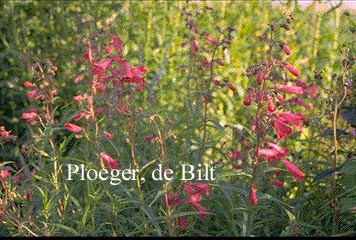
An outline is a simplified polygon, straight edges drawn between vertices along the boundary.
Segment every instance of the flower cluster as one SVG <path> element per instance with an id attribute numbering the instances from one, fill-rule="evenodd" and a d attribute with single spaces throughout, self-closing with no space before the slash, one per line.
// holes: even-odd
<path id="1" fill-rule="evenodd" d="M 210 210 L 206 208 L 199 203 L 203 198 L 202 193 L 206 196 L 204 197 L 209 197 L 210 191 L 210 185 L 204 183 L 192 182 L 191 183 L 187 183 L 183 184 L 183 188 L 184 190 L 187 194 L 188 195 L 185 202 L 193 207 L 199 214 L 199 219 L 202 220 L 206 219 L 208 217 L 207 213 Z M 179 197 L 178 193 L 172 192 L 168 194 L 168 198 L 167 205 L 173 207 L 182 205 L 182 201 Z M 187 227 L 188 225 L 186 221 L 183 217 L 178 217 L 176 220 L 179 229 L 183 229 Z"/>
<path id="2" fill-rule="evenodd" d="M 130 66 L 129 62 L 124 58 L 123 53 L 124 42 L 117 36 L 110 33 L 109 38 L 111 42 L 105 49 L 105 56 L 103 59 L 99 57 L 99 51 L 97 46 L 93 46 L 91 39 L 86 42 L 88 48 L 83 57 L 88 63 L 91 69 L 90 89 L 85 93 L 81 93 L 73 97 L 73 103 L 80 103 L 83 108 L 73 116 L 72 120 L 77 123 L 73 123 L 68 122 L 64 123 L 64 127 L 69 131 L 75 133 L 75 138 L 89 137 L 85 127 L 82 127 L 79 123 L 83 118 L 89 126 L 91 125 L 99 115 L 108 112 L 107 115 L 111 114 L 112 110 L 116 109 L 120 113 L 127 112 L 127 109 L 121 101 L 124 94 L 124 85 L 129 84 L 134 84 L 136 92 L 140 92 L 146 84 L 143 74 L 147 72 L 145 66 L 134 67 Z M 110 169 L 120 167 L 117 161 L 104 152 L 98 153 L 100 160 L 107 165 Z M 106 94 L 107 92 L 108 99 L 117 96 L 116 104 L 105 102 L 100 102 L 98 96 Z M 108 139 L 114 139 L 114 134 L 104 130 L 100 134 Z M 73 82 L 79 83 L 83 78 L 77 77 Z M 131 93 L 131 87 L 127 90 Z M 96 139 L 99 137 L 96 131 Z M 109 109 L 109 105 L 114 107 Z M 98 129 L 98 125 L 94 128 Z"/>
<path id="3" fill-rule="evenodd" d="M 27 96 L 31 101 L 36 102 L 41 99 L 44 105 L 42 109 L 41 107 L 31 108 L 26 112 L 21 115 L 21 118 L 26 121 L 28 125 L 34 126 L 40 123 L 44 129 L 46 125 L 46 121 L 50 121 L 52 125 L 54 125 L 54 121 L 52 113 L 54 98 L 58 93 L 57 89 L 54 85 L 54 78 L 59 67 L 54 66 L 50 60 L 47 60 L 46 65 L 47 69 L 44 69 L 38 61 L 31 65 L 31 70 L 33 71 L 37 69 L 35 82 L 26 81 L 22 84 L 25 88 L 29 89 Z"/>
<path id="4" fill-rule="evenodd" d="M 257 105 L 258 109 L 255 121 L 250 128 L 257 134 L 257 140 L 253 162 L 253 169 L 259 161 L 266 160 L 269 164 L 274 165 L 280 162 L 298 182 L 304 178 L 304 173 L 286 157 L 289 151 L 287 148 L 279 146 L 278 143 L 268 137 L 268 131 L 273 128 L 280 143 L 286 138 L 292 135 L 294 131 L 301 131 L 303 127 L 302 123 L 307 118 L 302 114 L 283 110 L 288 105 L 298 105 L 310 110 L 310 106 L 306 104 L 301 97 L 304 93 L 308 96 L 314 96 L 317 91 L 317 87 L 306 83 L 298 79 L 292 79 L 300 77 L 300 71 L 288 61 L 281 61 L 277 54 L 272 54 L 273 47 L 278 43 L 280 48 L 288 57 L 293 53 L 285 42 L 273 40 L 271 33 L 271 37 L 263 36 L 259 39 L 269 42 L 270 52 L 268 60 L 259 64 L 251 66 L 247 69 L 247 76 L 250 78 L 256 76 L 256 88 L 250 87 L 246 98 L 242 103 L 246 106 L 250 106 L 253 102 Z M 258 200 L 256 192 L 256 187 L 253 181 L 250 184 L 250 204 L 257 204 Z M 280 83 L 280 78 L 272 74 L 272 71 L 276 72 L 278 69 L 285 72 L 285 76 L 289 77 Z M 283 18 L 282 22 L 279 26 L 285 30 L 289 30 L 290 18 Z M 284 187 L 284 182 L 270 177 L 269 182 L 278 187 Z M 270 24 L 272 34 L 276 29 L 277 24 Z M 296 97 L 284 99 L 291 95 L 296 95 Z"/>

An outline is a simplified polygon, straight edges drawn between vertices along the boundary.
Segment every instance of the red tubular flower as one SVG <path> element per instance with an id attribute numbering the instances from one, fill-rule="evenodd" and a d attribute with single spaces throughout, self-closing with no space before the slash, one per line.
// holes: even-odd
<path id="1" fill-rule="evenodd" d="M 97 115 L 98 115 L 104 112 L 106 108 L 102 106 L 103 107 L 99 107 L 94 110 L 94 114 Z"/>
<path id="2" fill-rule="evenodd" d="M 35 112 L 29 112 L 31 111 L 24 113 L 21 115 L 21 118 L 26 120 L 30 120 L 34 119 L 37 115 L 37 113 Z"/>
<path id="3" fill-rule="evenodd" d="M 106 54 L 110 54 L 114 48 L 113 44 L 109 45 L 107 48 L 106 46 L 105 52 Z"/>
<path id="4" fill-rule="evenodd" d="M 205 36 L 206 39 L 209 45 L 216 45 L 217 43 L 218 42 L 207 33 Z"/>
<path id="5" fill-rule="evenodd" d="M 170 206 L 175 207 L 173 206 L 178 206 L 182 204 L 182 202 L 179 198 L 177 193 L 173 192 L 169 192 L 171 193 L 168 193 L 168 200 L 167 205 Z"/>
<path id="6" fill-rule="evenodd" d="M 311 85 L 304 89 L 304 93 L 305 91 L 306 93 L 309 97 L 313 97 L 316 93 L 317 95 L 318 89 L 319 88 L 315 85 Z"/>
<path id="7" fill-rule="evenodd" d="M 219 80 L 215 79 L 212 80 L 212 81 L 214 85 L 219 86 L 221 86 L 221 82 Z"/>
<path id="8" fill-rule="evenodd" d="M 210 210 L 204 207 L 198 203 L 195 203 L 193 206 L 196 210 L 197 211 L 201 214 L 199 214 L 199 219 L 202 220 L 206 219 L 209 216 L 206 213 Z"/>
<path id="9" fill-rule="evenodd" d="M 284 101 L 284 97 L 279 93 L 277 93 L 276 98 L 278 99 L 279 103 L 283 103 Z"/>
<path id="10" fill-rule="evenodd" d="M 191 56 L 192 56 L 194 57 L 198 51 L 199 49 L 197 42 L 195 38 L 191 38 L 190 42 L 192 47 Z"/>
<path id="11" fill-rule="evenodd" d="M 4 138 L 6 138 L 10 136 L 10 132 L 8 130 L 7 132 L 4 126 L 0 126 L 0 136 Z"/>
<path id="12" fill-rule="evenodd" d="M 114 169 L 120 168 L 119 167 L 119 163 L 114 159 L 108 155 L 104 152 L 101 152 L 99 155 L 102 160 L 109 166 L 107 166 L 109 170 Z"/>
<path id="13" fill-rule="evenodd" d="M 228 154 L 230 155 L 228 156 L 231 161 L 233 161 L 239 159 L 241 156 L 241 152 L 234 148 L 232 149 L 232 153 Z"/>
<path id="14" fill-rule="evenodd" d="M 285 156 L 288 152 L 288 149 L 286 148 L 282 148 L 273 143 L 267 143 L 267 145 L 271 148 L 269 149 L 259 149 L 258 151 L 258 155 L 263 157 L 271 161 L 279 159 L 285 157 Z"/>
<path id="15" fill-rule="evenodd" d="M 73 102 L 80 102 L 84 100 L 86 98 L 82 95 L 78 95 L 74 97 L 73 98 Z"/>
<path id="16" fill-rule="evenodd" d="M 270 142 L 268 142 L 267 145 L 272 149 L 276 151 L 280 154 L 284 156 L 284 155 L 288 153 L 289 150 L 286 148 L 282 148 L 275 144 Z"/>
<path id="17" fill-rule="evenodd" d="M 201 200 L 202 200 L 202 197 L 200 193 L 194 193 L 190 195 L 189 195 L 187 199 L 186 200 L 187 203 L 193 205 L 197 203 Z"/>
<path id="18" fill-rule="evenodd" d="M 286 159 L 282 159 L 281 161 L 282 163 L 290 173 L 297 181 L 301 181 L 304 177 L 304 173 L 291 162 Z"/>
<path id="19" fill-rule="evenodd" d="M 274 179 L 270 178 L 272 179 L 269 179 L 269 182 L 274 185 L 281 188 L 284 186 L 284 182 Z"/>
<path id="20" fill-rule="evenodd" d="M 301 94 L 303 93 L 303 89 L 300 87 L 285 85 L 276 84 L 275 86 L 276 90 L 280 90 L 287 93 L 296 94 Z"/>
<path id="21" fill-rule="evenodd" d="M 260 69 L 257 74 L 257 77 L 256 77 L 258 85 L 261 85 L 263 82 L 263 73 Z"/>
<path id="22" fill-rule="evenodd" d="M 258 202 L 258 198 L 256 192 L 255 186 L 252 184 L 250 186 L 250 202 L 252 205 L 256 205 Z"/>
<path id="23" fill-rule="evenodd" d="M 73 119 L 74 121 L 78 121 L 83 117 L 89 118 L 87 117 L 89 116 L 88 113 L 86 111 L 82 111 L 80 112 L 75 115 L 74 115 Z"/>
<path id="24" fill-rule="evenodd" d="M 210 185 L 204 183 L 200 183 L 196 182 L 197 183 L 189 183 L 189 185 L 196 189 L 197 189 L 198 192 L 202 192 L 205 193 L 206 197 L 209 197 L 210 191 Z"/>
<path id="25" fill-rule="evenodd" d="M 224 66 L 224 61 L 220 59 L 217 60 L 218 65 L 223 66 Z"/>
<path id="26" fill-rule="evenodd" d="M 276 107 L 273 101 L 273 98 L 269 95 L 267 95 L 268 104 L 267 105 L 267 109 L 268 113 L 273 113 L 276 109 Z"/>
<path id="27" fill-rule="evenodd" d="M 30 99 L 37 100 L 39 94 L 38 93 L 37 89 L 35 89 L 27 93 L 27 97 Z"/>
<path id="28" fill-rule="evenodd" d="M 288 62 L 284 62 L 284 65 L 287 70 L 292 74 L 297 77 L 300 75 L 300 72 L 293 66 Z"/>
<path id="29" fill-rule="evenodd" d="M 33 83 L 27 81 L 23 83 L 24 87 L 29 88 L 36 88 L 36 85 Z"/>
<path id="30" fill-rule="evenodd" d="M 291 52 L 287 44 L 285 43 L 281 43 L 280 46 L 287 55 L 290 55 L 291 53 Z"/>
<path id="31" fill-rule="evenodd" d="M 4 169 L 0 171 L 0 180 L 8 178 L 11 176 L 10 171 L 6 169 Z"/>
<path id="32" fill-rule="evenodd" d="M 66 129 L 72 132 L 76 133 L 82 131 L 82 128 L 81 127 L 74 124 L 69 123 L 65 123 L 64 126 Z"/>
<path id="33" fill-rule="evenodd" d="M 113 43 L 112 44 L 117 52 L 120 54 L 122 50 L 122 48 L 124 45 L 124 44 L 120 37 L 117 36 L 113 34 L 111 34 L 110 37 L 111 38 Z"/>
<path id="34" fill-rule="evenodd" d="M 150 134 L 152 135 L 148 135 L 145 137 L 145 141 L 150 141 L 154 139 L 155 137 L 156 139 L 156 135 L 154 134 Z"/>
<path id="35" fill-rule="evenodd" d="M 184 229 L 188 227 L 188 225 L 184 218 L 182 217 L 177 217 L 177 223 L 178 227 L 180 230 Z"/>
<path id="36" fill-rule="evenodd" d="M 188 194 L 189 195 L 196 193 L 196 189 L 195 191 L 189 184 L 183 184 L 183 187 L 184 189 Z"/>
<path id="37" fill-rule="evenodd" d="M 286 137 L 292 135 L 292 128 L 288 126 L 285 122 L 277 118 L 274 122 L 274 126 L 276 130 L 278 139 L 282 140 Z"/>
<path id="38" fill-rule="evenodd" d="M 245 106 L 249 106 L 252 102 L 254 94 L 254 93 L 253 89 L 249 89 L 246 99 L 243 101 L 243 103 Z"/>
<path id="39" fill-rule="evenodd" d="M 106 131 L 103 132 L 103 133 L 105 137 L 107 137 L 109 139 L 113 139 L 114 135 Z"/>
<path id="40" fill-rule="evenodd" d="M 123 62 L 120 62 L 120 66 L 122 70 L 123 74 L 123 81 L 128 82 L 128 80 L 132 78 L 133 76 L 130 69 L 129 63 L 125 61 L 121 61 Z"/>
<path id="41" fill-rule="evenodd" d="M 299 131 L 303 128 L 302 127 L 301 121 L 305 120 L 306 117 L 304 115 L 300 114 L 295 114 L 288 112 L 281 112 L 283 113 L 278 113 L 278 118 L 282 119 L 284 122 L 289 123 L 295 126 L 296 126 L 297 131 Z"/>
<path id="42" fill-rule="evenodd" d="M 102 75 L 105 71 L 110 65 L 113 60 L 112 58 L 108 58 L 106 59 L 105 59 L 99 62 L 100 63 L 95 63 L 94 65 L 93 74 L 96 75 Z"/>
<path id="43" fill-rule="evenodd" d="M 232 86 L 234 85 L 229 82 L 226 82 L 226 85 L 230 90 L 235 91 L 236 91 L 236 90 L 235 86 Z"/>

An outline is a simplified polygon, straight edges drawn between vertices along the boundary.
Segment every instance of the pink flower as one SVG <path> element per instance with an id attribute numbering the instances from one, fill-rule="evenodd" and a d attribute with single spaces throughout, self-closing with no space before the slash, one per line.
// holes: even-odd
<path id="1" fill-rule="evenodd" d="M 287 93 L 296 94 L 301 94 L 303 93 L 303 89 L 300 87 L 298 87 L 286 85 L 275 84 L 276 90 L 280 90 Z"/>
<path id="2" fill-rule="evenodd" d="M 268 113 L 273 113 L 276 109 L 276 107 L 273 101 L 273 98 L 269 95 L 267 96 L 268 102 L 267 107 Z"/>
<path id="3" fill-rule="evenodd" d="M 209 45 L 216 45 L 217 43 L 218 42 L 214 39 L 207 33 L 205 36 L 206 39 Z"/>
<path id="4" fill-rule="evenodd" d="M 7 132 L 4 126 L 0 126 L 0 136 L 4 138 L 6 138 L 10 136 L 10 132 L 8 130 Z"/>
<path id="5" fill-rule="evenodd" d="M 196 211 L 200 213 L 199 215 L 199 219 L 202 220 L 206 219 L 209 216 L 205 213 L 209 211 L 210 210 L 204 207 L 198 203 L 194 203 L 196 204 L 193 204 L 193 206 L 196 210 Z"/>
<path id="6" fill-rule="evenodd" d="M 230 90 L 235 91 L 236 91 L 236 87 L 235 86 L 234 87 L 232 83 L 228 82 L 226 82 L 226 85 Z"/>
<path id="7" fill-rule="evenodd" d="M 256 77 L 258 85 L 261 85 L 263 82 L 263 74 L 262 70 L 259 70 L 257 74 L 257 77 Z"/>
<path id="8" fill-rule="evenodd" d="M 100 106 L 102 107 L 99 107 L 94 110 L 94 114 L 97 115 L 98 115 L 104 112 L 106 108 L 104 106 Z"/>
<path id="9" fill-rule="evenodd" d="M 292 128 L 288 126 L 285 122 L 277 118 L 274 122 L 274 126 L 276 130 L 278 139 L 282 140 L 286 137 L 292 135 Z"/>
<path id="10" fill-rule="evenodd" d="M 293 66 L 288 62 L 284 62 L 284 65 L 287 70 L 292 74 L 297 77 L 300 75 L 300 72 Z"/>
<path id="11" fill-rule="evenodd" d="M 108 165 L 108 169 L 115 169 L 119 168 L 119 163 L 114 159 L 108 155 L 104 152 L 101 152 L 99 155 L 100 157 L 103 161 L 104 162 Z"/>
<path id="12" fill-rule="evenodd" d="M 192 47 L 191 53 L 191 57 L 192 56 L 194 57 L 198 51 L 199 49 L 197 42 L 195 38 L 191 38 L 190 42 Z"/>
<path id="13" fill-rule="evenodd" d="M 11 176 L 10 171 L 6 169 L 4 169 L 0 171 L 0 180 L 8 178 Z"/>
<path id="14" fill-rule="evenodd" d="M 75 115 L 74 115 L 73 119 L 74 121 L 78 121 L 83 117 L 84 117 L 88 118 L 89 116 L 87 112 L 86 111 L 82 111 L 80 112 Z"/>
<path id="15" fill-rule="evenodd" d="M 223 64 L 225 64 L 223 60 L 219 59 L 217 59 L 217 61 L 218 65 L 223 66 L 225 65 Z"/>
<path id="16" fill-rule="evenodd" d="M 308 86 L 308 87 L 304 89 L 304 91 L 309 97 L 313 97 L 318 91 L 318 87 L 315 85 L 311 85 L 313 86 Z"/>
<path id="17" fill-rule="evenodd" d="M 66 129 L 72 132 L 76 133 L 82 131 L 82 128 L 81 127 L 74 124 L 69 123 L 65 123 L 64 126 Z"/>
<path id="18" fill-rule="evenodd" d="M 27 93 L 27 96 L 29 99 L 38 100 L 39 93 L 38 93 L 37 89 L 35 89 Z"/>
<path id="19" fill-rule="evenodd" d="M 279 103 L 283 103 L 284 101 L 284 97 L 279 93 L 277 93 L 276 98 L 278 99 Z"/>
<path id="20" fill-rule="evenodd" d="M 232 149 L 232 153 L 228 156 L 231 161 L 233 161 L 239 159 L 241 156 L 241 152 L 234 148 Z"/>
<path id="21" fill-rule="evenodd" d="M 201 200 L 202 200 L 202 197 L 200 193 L 194 193 L 190 195 L 189 195 L 186 201 L 189 204 L 193 205 L 195 204 Z"/>
<path id="22" fill-rule="evenodd" d="M 271 148 L 269 149 L 259 149 L 258 151 L 258 155 L 263 157 L 266 158 L 271 161 L 279 159 L 285 157 L 285 155 L 288 153 L 288 149 L 286 148 L 282 148 L 273 143 L 267 143 L 267 145 Z"/>
<path id="23" fill-rule="evenodd" d="M 270 178 L 272 179 L 269 179 L 269 182 L 274 185 L 281 188 L 282 187 L 284 186 L 284 182 L 274 179 Z"/>
<path id="24" fill-rule="evenodd" d="M 114 45 L 112 44 L 108 46 L 105 50 L 106 54 L 110 54 L 114 48 Z"/>
<path id="25" fill-rule="evenodd" d="M 221 85 L 221 82 L 219 80 L 215 79 L 212 80 L 212 81 L 214 85 L 219 86 Z"/>
<path id="26" fill-rule="evenodd" d="M 179 198 L 178 194 L 174 192 L 170 192 L 167 197 L 168 197 L 167 205 L 170 206 L 178 206 L 182 204 L 182 202 Z"/>
<path id="27" fill-rule="evenodd" d="M 36 85 L 33 83 L 27 81 L 22 84 L 27 88 L 36 88 Z"/>
<path id="28" fill-rule="evenodd" d="M 287 55 L 290 55 L 291 53 L 291 52 L 287 44 L 285 43 L 281 43 L 280 46 Z"/>
<path id="29" fill-rule="evenodd" d="M 73 102 L 80 102 L 84 100 L 86 98 L 82 95 L 78 95 L 74 97 L 73 98 Z"/>
<path id="30" fill-rule="evenodd" d="M 112 44 L 117 52 L 120 53 L 121 53 L 122 49 L 122 48 L 124 45 L 123 41 L 117 36 L 113 34 L 111 34 L 110 37 L 112 40 Z"/>
<path id="31" fill-rule="evenodd" d="M 34 119 L 37 115 L 37 113 L 35 112 L 25 112 L 27 113 L 23 113 L 21 116 L 22 119 L 29 120 Z"/>
<path id="32" fill-rule="evenodd" d="M 150 134 L 152 135 L 148 135 L 145 137 L 145 141 L 150 141 L 154 139 L 155 137 L 156 139 L 156 135 L 154 134 Z"/>
<path id="33" fill-rule="evenodd" d="M 292 163 L 286 159 L 282 159 L 281 161 L 282 163 L 287 169 L 290 173 L 297 181 L 301 181 L 304 177 L 304 173 L 299 169 Z"/>
<path id="34" fill-rule="evenodd" d="M 302 127 L 301 121 L 305 120 L 306 117 L 304 115 L 300 114 L 295 114 L 288 112 L 277 113 L 277 117 L 284 121 L 284 122 L 289 123 L 295 126 L 296 126 L 297 131 L 299 131 L 303 128 Z"/>
<path id="35" fill-rule="evenodd" d="M 113 139 L 114 135 L 106 131 L 103 132 L 103 133 L 105 137 L 107 137 L 109 139 Z"/>
<path id="36" fill-rule="evenodd" d="M 256 205 L 258 202 L 258 198 L 256 192 L 255 186 L 252 184 L 250 186 L 250 202 L 252 205 Z"/>
<path id="37" fill-rule="evenodd" d="M 254 95 L 254 93 L 253 89 L 249 89 L 248 93 L 246 98 L 243 102 L 244 105 L 247 106 L 251 105 Z"/>
<path id="38" fill-rule="evenodd" d="M 95 63 L 94 66 L 95 68 L 93 70 L 93 74 L 96 75 L 102 75 L 105 71 L 110 65 L 112 61 L 112 58 L 108 58 L 106 59 L 105 59 L 99 62 L 100 63 Z"/>
<path id="39" fill-rule="evenodd" d="M 200 183 L 196 182 L 197 183 L 189 183 L 189 185 L 196 189 L 198 192 L 202 192 L 205 193 L 206 197 L 209 197 L 210 191 L 210 185 L 204 183 Z"/>
<path id="40" fill-rule="evenodd" d="M 180 230 L 184 229 L 188 227 L 188 225 L 184 218 L 182 217 L 177 217 L 177 223 L 178 227 Z"/>
<path id="41" fill-rule="evenodd" d="M 183 187 L 184 189 L 188 194 L 189 195 L 196 193 L 196 189 L 195 191 L 189 184 L 183 184 Z"/>

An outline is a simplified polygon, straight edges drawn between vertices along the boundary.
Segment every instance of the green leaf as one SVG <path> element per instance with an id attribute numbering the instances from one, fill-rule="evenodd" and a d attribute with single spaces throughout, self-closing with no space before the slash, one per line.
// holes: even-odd
<path id="1" fill-rule="evenodd" d="M 74 235 L 75 236 L 79 236 L 79 233 L 77 231 L 70 227 L 66 226 L 62 224 L 54 223 L 46 223 L 50 226 L 56 227 L 67 231 L 68 232 Z"/>

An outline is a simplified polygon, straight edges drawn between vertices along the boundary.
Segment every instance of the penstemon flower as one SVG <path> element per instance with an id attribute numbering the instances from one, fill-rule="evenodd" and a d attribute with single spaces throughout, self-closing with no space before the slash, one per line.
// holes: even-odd
<path id="1" fill-rule="evenodd" d="M 278 83 L 279 78 L 275 79 L 273 74 L 271 76 L 272 69 L 276 71 L 281 70 L 290 73 L 296 77 L 300 77 L 300 71 L 287 61 L 281 62 L 278 56 L 272 53 L 274 45 L 279 42 L 279 49 L 282 49 L 285 55 L 289 56 L 292 52 L 286 43 L 279 41 L 273 40 L 273 33 L 279 24 L 270 24 L 271 28 L 271 34 L 268 39 L 267 35 L 260 37 L 261 40 L 269 42 L 270 49 L 268 60 L 256 65 L 251 66 L 247 69 L 246 76 L 251 77 L 256 76 L 257 83 L 257 87 L 250 87 L 247 93 L 247 98 L 242 102 L 246 106 L 250 106 L 253 102 L 257 107 L 257 111 L 256 118 L 250 129 L 257 135 L 257 141 L 254 150 L 251 167 L 252 169 L 252 180 L 250 183 L 250 204 L 254 205 L 258 203 L 258 198 L 256 192 L 255 180 L 258 174 L 256 167 L 259 161 L 267 159 L 267 163 L 274 166 L 280 162 L 297 181 L 301 181 L 304 177 L 303 172 L 287 159 L 288 149 L 280 146 L 269 137 L 273 128 L 277 134 L 277 140 L 282 141 L 293 134 L 293 127 L 297 131 L 301 131 L 303 127 L 302 123 L 306 118 L 304 115 L 283 110 L 284 107 L 293 104 L 304 106 L 307 109 L 311 108 L 302 100 L 303 93 L 309 96 L 313 96 L 317 91 L 317 86 L 308 85 L 304 82 L 297 79 L 286 79 Z M 284 18 L 279 26 L 283 29 L 289 30 L 290 18 Z M 269 182 L 273 185 L 279 187 L 284 187 L 284 182 L 270 177 Z M 300 96 L 297 98 L 292 98 L 285 100 L 285 94 L 295 94 Z M 291 85 L 295 82 L 296 86 Z"/>

